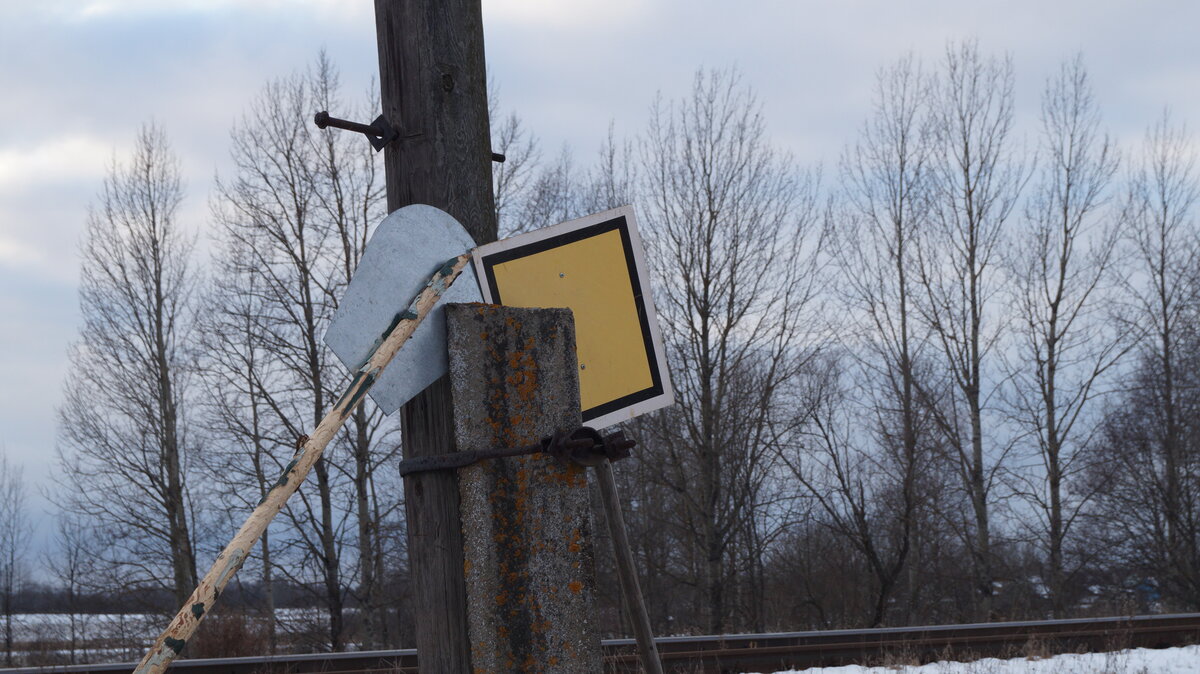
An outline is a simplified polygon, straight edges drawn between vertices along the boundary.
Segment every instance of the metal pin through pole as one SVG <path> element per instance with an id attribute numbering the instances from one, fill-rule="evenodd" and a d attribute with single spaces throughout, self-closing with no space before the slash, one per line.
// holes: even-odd
<path id="1" fill-rule="evenodd" d="M 314 122 L 318 128 L 323 129 L 330 127 L 357 132 L 366 135 L 373 148 L 377 151 L 381 150 L 400 135 L 389 123 L 384 116 L 380 115 L 369 125 L 331 117 L 327 111 L 322 111 L 314 114 Z"/>

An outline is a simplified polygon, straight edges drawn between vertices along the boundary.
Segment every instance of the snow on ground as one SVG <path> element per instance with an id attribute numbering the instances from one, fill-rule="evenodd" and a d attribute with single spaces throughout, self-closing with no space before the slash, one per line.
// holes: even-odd
<path id="1" fill-rule="evenodd" d="M 172 616 L 161 614 L 76 614 L 76 625 L 80 639 L 116 638 L 134 640 L 153 641 L 167 624 Z M 18 641 L 43 640 L 69 637 L 70 614 L 45 613 L 13 614 L 14 639 Z M 323 625 L 327 619 L 325 612 L 315 608 L 276 608 L 275 616 L 284 630 L 298 631 L 309 625 Z M 346 609 L 347 616 L 353 615 L 354 609 Z M 4 622 L 0 616 L 0 626 Z"/>
<path id="2" fill-rule="evenodd" d="M 939 662 L 916 666 L 883 666 L 869 667 L 856 665 L 792 670 L 775 674 L 1195 674 L 1200 671 L 1200 645 L 1165 649 L 1136 649 L 1105 653 L 1068 654 L 1039 659 L 1018 658 L 1005 660 L 990 658 L 972 662 Z"/>

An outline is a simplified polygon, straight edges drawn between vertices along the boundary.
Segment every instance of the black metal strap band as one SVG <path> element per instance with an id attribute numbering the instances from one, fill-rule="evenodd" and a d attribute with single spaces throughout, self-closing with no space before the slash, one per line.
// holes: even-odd
<path id="1" fill-rule="evenodd" d="M 544 453 L 585 466 L 595 466 L 605 459 L 616 461 L 630 456 L 631 450 L 636 444 L 634 440 L 626 438 L 623 432 L 619 431 L 603 436 L 592 427 L 580 427 L 569 433 L 558 432 L 536 443 L 519 447 L 464 451 L 439 455 L 410 458 L 399 462 L 399 472 L 402 477 L 419 472 L 458 469 L 484 460 L 540 453 Z"/>

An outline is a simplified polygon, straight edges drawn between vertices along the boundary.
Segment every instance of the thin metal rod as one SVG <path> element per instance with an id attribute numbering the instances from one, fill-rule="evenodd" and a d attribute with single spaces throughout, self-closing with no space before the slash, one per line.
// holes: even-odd
<path id="1" fill-rule="evenodd" d="M 134 674 L 156 674 L 164 671 L 181 652 L 205 615 L 211 610 L 218 596 L 239 569 L 270 522 L 300 485 L 346 419 L 362 400 L 384 369 L 471 259 L 470 254 L 463 254 L 449 261 L 437 271 L 407 309 L 397 314 L 382 341 L 366 362 L 358 371 L 342 396 L 303 443 L 277 482 L 251 514 L 231 541 L 217 557 L 213 565 L 190 597 L 136 668 Z"/>
<path id="2" fill-rule="evenodd" d="M 647 674 L 663 674 L 663 669 L 638 581 L 613 472 L 611 461 L 605 459 L 596 466 L 596 473 L 613 544 L 616 566 L 626 612 L 632 624 L 643 668 Z"/>
<path id="3" fill-rule="evenodd" d="M 314 122 L 317 127 L 321 129 L 328 127 L 332 127 L 361 133 L 375 137 L 383 137 L 381 130 L 369 125 L 336 118 L 330 116 L 326 110 L 315 114 L 314 118 Z"/>
<path id="4" fill-rule="evenodd" d="M 513 448 L 497 448 L 454 452 L 447 454 L 425 456 L 406 459 L 399 463 L 399 473 L 402 478 L 418 472 L 461 468 L 485 460 L 532 454 L 542 452 L 553 454 L 560 452 L 568 453 L 577 449 L 589 449 L 595 445 L 592 440 L 571 440 L 567 439 L 555 444 L 540 442 Z"/>

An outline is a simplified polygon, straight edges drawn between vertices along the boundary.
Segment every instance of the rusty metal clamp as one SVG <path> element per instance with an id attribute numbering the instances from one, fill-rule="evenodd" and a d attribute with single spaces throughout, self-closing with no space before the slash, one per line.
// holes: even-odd
<path id="1" fill-rule="evenodd" d="M 616 461 L 630 456 L 631 450 L 636 444 L 634 440 L 626 438 L 622 430 L 603 436 L 597 430 L 584 426 L 569 432 L 559 431 L 533 444 L 512 448 L 496 448 L 458 452 L 446 454 L 403 459 L 398 466 L 401 477 L 420 472 L 457 469 L 482 461 L 491 459 L 543 453 L 553 456 L 563 461 L 569 461 L 585 467 L 598 465 L 605 459 Z"/>
<path id="2" fill-rule="evenodd" d="M 601 463 L 606 459 L 614 461 L 629 457 L 632 449 L 637 444 L 634 440 L 626 438 L 622 430 L 602 436 L 596 429 L 584 426 L 577 429 L 571 433 L 567 440 L 551 447 L 547 452 L 563 460 L 568 460 L 585 467 L 593 467 Z"/>

